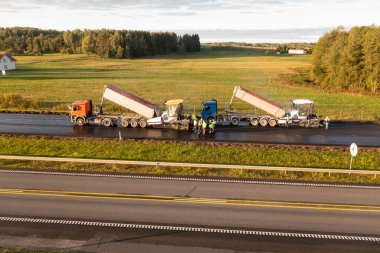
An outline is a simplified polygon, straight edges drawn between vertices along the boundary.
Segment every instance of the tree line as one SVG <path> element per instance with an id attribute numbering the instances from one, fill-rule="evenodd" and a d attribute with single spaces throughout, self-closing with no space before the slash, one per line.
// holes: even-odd
<path id="1" fill-rule="evenodd" d="M 171 32 L 158 32 L 138 31 L 116 30 L 103 29 L 95 30 L 80 30 L 78 29 L 70 31 L 44 30 L 35 28 L 14 27 L 12 28 L 0 28 L 0 50 L 15 55 L 40 55 L 53 53 L 74 54 L 94 54 L 106 58 L 136 58 L 144 56 L 149 56 L 174 53 L 195 52 L 200 52 L 200 40 L 197 34 L 179 36 Z"/>
<path id="2" fill-rule="evenodd" d="M 315 47 L 312 54 L 313 60 L 312 76 L 316 83 L 324 87 L 340 89 L 341 90 L 362 91 L 377 94 L 380 90 L 380 26 L 370 26 L 354 27 L 347 32 L 343 27 L 338 27 L 322 36 Z"/>

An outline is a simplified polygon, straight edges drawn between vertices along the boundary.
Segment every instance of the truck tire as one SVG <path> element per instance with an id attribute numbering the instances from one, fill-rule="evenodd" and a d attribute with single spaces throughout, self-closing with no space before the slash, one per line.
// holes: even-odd
<path id="1" fill-rule="evenodd" d="M 146 128 L 147 126 L 147 122 L 145 120 L 141 120 L 139 123 L 140 127 L 142 128 Z"/>
<path id="2" fill-rule="evenodd" d="M 123 119 L 121 122 L 122 127 L 126 127 L 125 128 L 129 126 L 129 121 L 127 119 Z"/>
<path id="3" fill-rule="evenodd" d="M 240 119 L 237 117 L 233 117 L 231 120 L 231 124 L 235 126 L 237 126 L 239 123 Z"/>
<path id="4" fill-rule="evenodd" d="M 277 125 L 277 121 L 275 119 L 271 119 L 269 120 L 269 124 L 271 127 L 275 127 Z"/>
<path id="5" fill-rule="evenodd" d="M 268 120 L 265 118 L 261 118 L 259 122 L 262 127 L 266 127 L 268 124 Z"/>
<path id="6" fill-rule="evenodd" d="M 136 128 L 138 125 L 138 121 L 135 119 L 131 119 L 130 122 L 131 127 Z"/>
<path id="7" fill-rule="evenodd" d="M 85 121 L 84 118 L 79 117 L 79 118 L 76 119 L 76 125 L 80 126 L 84 126 L 85 125 Z"/>
<path id="8" fill-rule="evenodd" d="M 109 118 L 104 118 L 102 121 L 102 125 L 106 127 L 111 127 L 113 124 L 112 120 Z"/>
<path id="9" fill-rule="evenodd" d="M 257 127 L 259 124 L 259 120 L 257 118 L 253 118 L 250 120 L 250 124 L 255 127 Z"/>

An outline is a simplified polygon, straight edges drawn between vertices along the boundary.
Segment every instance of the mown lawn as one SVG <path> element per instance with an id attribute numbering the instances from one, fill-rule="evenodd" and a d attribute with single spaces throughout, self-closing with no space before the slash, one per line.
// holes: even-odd
<path id="1" fill-rule="evenodd" d="M 286 84 L 277 78 L 282 74 L 291 73 L 294 69 L 310 67 L 310 56 L 302 56 L 266 55 L 261 50 L 241 50 L 225 51 L 205 50 L 199 53 L 179 55 L 171 55 L 132 60 L 122 59 L 102 59 L 94 56 L 76 55 L 21 56 L 17 57 L 17 71 L 9 71 L 7 76 L 0 76 L 0 94 L 9 93 L 18 94 L 28 98 L 40 101 L 44 106 L 56 106 L 62 104 L 60 110 L 73 101 L 79 99 L 93 99 L 96 104 L 100 102 L 104 84 L 114 84 L 126 90 L 142 97 L 154 103 L 159 104 L 168 99 L 181 98 L 185 99 L 185 108 L 192 111 L 195 107 L 199 111 L 201 101 L 209 99 L 218 99 L 221 111 L 229 100 L 235 85 L 240 85 L 261 95 L 287 108 L 290 100 L 297 98 L 307 98 L 316 101 L 316 112 L 321 115 L 330 115 L 333 119 L 374 120 L 380 118 L 380 96 L 370 96 L 346 93 L 340 94 L 290 84 Z M 243 111 L 256 111 L 251 106 L 235 99 L 235 109 Z"/>

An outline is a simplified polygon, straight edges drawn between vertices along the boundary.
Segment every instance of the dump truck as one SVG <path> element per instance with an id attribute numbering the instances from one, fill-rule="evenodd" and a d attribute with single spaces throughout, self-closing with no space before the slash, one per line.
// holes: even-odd
<path id="1" fill-rule="evenodd" d="M 262 126 L 264 127 L 268 125 L 272 127 L 279 126 L 291 126 L 314 127 L 319 127 L 319 119 L 313 112 L 314 102 L 306 99 L 296 99 L 292 101 L 291 109 L 287 111 L 282 107 L 269 100 L 262 97 L 239 86 L 235 86 L 230 102 L 226 106 L 224 114 L 218 115 L 217 112 L 217 100 L 210 100 L 202 102 L 202 118 L 207 120 L 216 119 L 218 125 L 232 125 L 236 126 L 240 124 L 248 124 L 252 126 Z M 268 114 L 263 115 L 254 113 L 243 113 L 233 112 L 231 109 L 233 101 L 235 97 L 240 99 Z"/>
<path id="2" fill-rule="evenodd" d="M 94 124 L 102 125 L 106 127 L 118 126 L 119 125 L 123 127 L 139 127 L 143 128 L 148 127 L 159 127 L 181 129 L 189 129 L 189 120 L 184 118 L 182 114 L 184 101 L 181 99 L 171 100 L 165 101 L 165 110 L 161 111 L 159 107 L 139 97 L 120 89 L 113 85 L 105 85 L 101 103 L 99 106 L 93 106 L 92 100 L 81 100 L 73 103 L 70 109 L 70 114 L 71 122 L 79 126 Z M 129 113 L 117 114 L 103 114 L 103 107 L 104 99 L 106 99 L 134 113 L 133 114 Z"/>

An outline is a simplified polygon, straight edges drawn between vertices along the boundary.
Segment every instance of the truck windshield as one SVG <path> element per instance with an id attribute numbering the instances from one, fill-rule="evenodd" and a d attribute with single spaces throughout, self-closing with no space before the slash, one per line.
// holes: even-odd
<path id="1" fill-rule="evenodd" d="M 167 108 L 166 106 L 169 116 L 170 117 L 175 117 L 179 115 L 177 114 L 180 114 L 182 106 L 182 104 L 177 104 L 173 105 L 167 105 Z"/>
<path id="2" fill-rule="evenodd" d="M 299 111 L 298 112 L 298 114 L 301 116 L 306 116 L 312 113 L 312 104 L 308 103 L 304 103 L 306 104 L 293 104 L 293 110 Z"/>
<path id="3" fill-rule="evenodd" d="M 210 108 L 210 106 L 208 105 L 204 105 L 202 110 L 205 111 L 209 110 Z"/>

